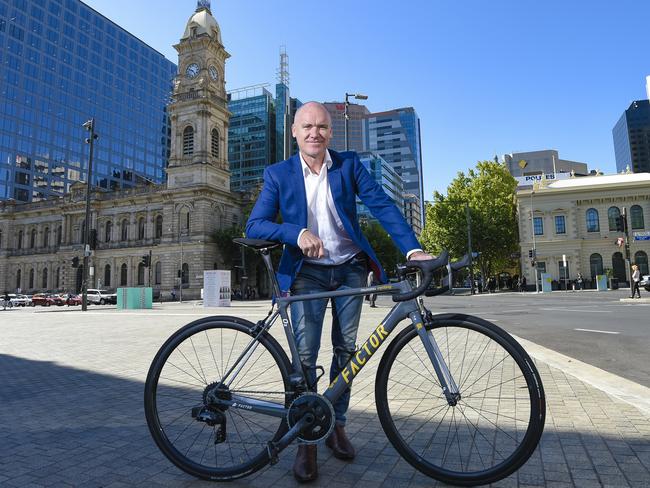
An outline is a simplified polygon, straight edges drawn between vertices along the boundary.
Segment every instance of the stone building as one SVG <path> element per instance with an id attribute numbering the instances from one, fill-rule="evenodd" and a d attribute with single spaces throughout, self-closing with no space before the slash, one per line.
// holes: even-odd
<path id="1" fill-rule="evenodd" d="M 225 86 L 225 61 L 229 56 L 222 43 L 220 29 L 209 8 L 201 3 L 188 21 L 182 38 L 175 47 L 179 54 L 179 74 L 175 80 L 171 102 L 168 108 L 171 121 L 172 144 L 166 185 L 152 185 L 114 192 L 92 189 L 90 228 L 97 231 L 97 245 L 90 258 L 91 275 L 88 287 L 152 286 L 166 296 L 183 281 L 183 297 L 198 298 L 203 284 L 203 271 L 207 269 L 231 269 L 232 263 L 224 263 L 213 239 L 214 231 L 241 223 L 241 195 L 230 192 L 230 174 L 227 158 L 229 113 L 227 108 Z M 83 260 L 83 234 L 85 222 L 85 184 L 75 184 L 67 195 L 61 198 L 25 204 L 8 201 L 0 201 L 0 291 L 21 291 L 27 293 L 46 290 L 77 291 L 81 285 L 82 268 L 72 268 L 72 258 Z M 151 268 L 145 268 L 141 260 L 152 251 Z M 96 145 L 102 144 L 101 135 Z"/>
<path id="2" fill-rule="evenodd" d="M 617 231 L 616 219 L 625 211 L 629 230 L 630 256 L 632 263 L 638 263 L 642 274 L 648 274 L 648 256 L 650 249 L 650 226 L 650 197 L 650 173 L 576 177 L 517 191 L 517 197 L 522 270 L 529 286 L 534 286 L 534 272 L 529 255 L 530 250 L 535 249 L 538 269 L 548 274 L 563 288 L 564 279 L 575 280 L 578 273 L 592 283 L 596 275 L 606 273 L 608 268 L 619 282 L 629 282 L 629 276 L 625 260 L 624 233 Z M 568 260 L 565 270 L 563 256 Z"/>

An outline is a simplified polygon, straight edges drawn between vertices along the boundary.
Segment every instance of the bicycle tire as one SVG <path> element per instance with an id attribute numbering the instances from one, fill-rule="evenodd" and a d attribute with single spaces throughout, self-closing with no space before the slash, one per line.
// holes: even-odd
<path id="1" fill-rule="evenodd" d="M 172 335 L 159 350 L 150 367 L 145 385 L 144 399 L 145 415 L 150 432 L 157 446 L 170 461 L 182 470 L 196 477 L 213 481 L 229 481 L 248 475 L 264 467 L 270 460 L 267 446 L 269 441 L 277 441 L 288 429 L 286 420 L 232 407 L 225 410 L 227 436 L 224 442 L 216 443 L 218 426 L 210 426 L 191 417 L 191 408 L 205 405 L 203 394 L 206 386 L 218 382 L 254 336 L 252 330 L 256 325 L 241 318 L 221 316 L 200 319 L 185 326 Z M 272 401 L 288 406 L 292 398 L 289 377 L 291 365 L 284 351 L 273 337 L 266 333 L 259 337 L 256 349 L 246 362 L 231 385 L 231 392 L 246 391 L 245 396 Z M 270 396 L 268 391 L 276 389 L 276 393 Z M 261 430 L 260 437 L 255 433 L 256 428 Z"/>
<path id="2" fill-rule="evenodd" d="M 380 423 L 390 442 L 403 458 L 422 473 L 445 483 L 461 486 L 471 486 L 495 482 L 509 476 L 523 465 L 536 449 L 543 431 L 546 409 L 544 390 L 539 374 L 531 358 L 511 336 L 497 326 L 485 320 L 463 314 L 436 315 L 425 327 L 433 333 L 445 360 L 460 390 L 461 398 L 456 406 L 448 405 L 431 362 L 414 327 L 402 331 L 391 343 L 383 356 L 377 372 L 375 395 Z M 491 455 L 483 457 L 488 448 L 494 449 Z M 501 394 L 509 395 L 502 398 L 491 398 Z M 429 438 L 427 432 L 434 429 Z M 506 404 L 497 405 L 499 400 Z"/>

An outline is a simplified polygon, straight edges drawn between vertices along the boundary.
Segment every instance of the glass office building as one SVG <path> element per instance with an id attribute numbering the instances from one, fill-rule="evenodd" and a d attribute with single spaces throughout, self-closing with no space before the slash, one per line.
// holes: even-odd
<path id="1" fill-rule="evenodd" d="M 402 179 L 392 168 L 389 163 L 377 154 L 372 152 L 365 151 L 358 153 L 361 162 L 368 171 L 372 177 L 382 188 L 387 195 L 392 199 L 396 206 L 400 209 L 404 209 L 404 191 Z M 370 212 L 367 206 L 362 203 L 360 199 L 357 199 L 357 213 L 359 220 L 363 222 L 376 221 Z"/>
<path id="2" fill-rule="evenodd" d="M 623 114 L 612 130 L 617 172 L 626 171 L 628 167 L 633 173 L 650 172 L 650 100 L 640 100 L 633 102 Z"/>
<path id="3" fill-rule="evenodd" d="M 88 146 L 83 143 L 88 134 L 81 125 L 94 116 L 99 137 L 94 146 L 93 184 L 106 189 L 119 189 L 149 180 L 162 183 L 170 148 L 170 128 L 166 108 L 177 66 L 159 53 L 79 0 L 0 0 L 0 144 L 0 198 L 28 202 L 64 195 L 74 182 L 87 180 Z"/>
<path id="4" fill-rule="evenodd" d="M 388 111 L 370 114 L 363 122 L 364 148 L 378 154 L 389 163 L 395 172 L 402 177 L 405 192 L 416 196 L 420 204 L 419 222 L 409 222 L 414 228 L 421 227 L 424 220 L 424 204 L 422 163 L 420 129 L 420 120 L 412 106 Z"/>
<path id="5" fill-rule="evenodd" d="M 231 191 L 243 191 L 257 186 L 263 182 L 263 170 L 276 159 L 276 123 L 273 95 L 263 87 L 250 90 L 242 90 L 229 93 L 228 109 L 231 113 L 230 123 L 228 131 L 228 156 L 231 173 Z"/>
<path id="6" fill-rule="evenodd" d="M 363 136 L 363 122 L 370 114 L 369 110 L 363 105 L 350 103 L 348 107 L 348 150 L 360 152 L 365 150 Z M 345 106 L 344 102 L 327 102 L 323 104 L 328 111 L 332 119 L 332 138 L 329 146 L 336 151 L 345 151 L 345 117 L 344 119 Z"/>

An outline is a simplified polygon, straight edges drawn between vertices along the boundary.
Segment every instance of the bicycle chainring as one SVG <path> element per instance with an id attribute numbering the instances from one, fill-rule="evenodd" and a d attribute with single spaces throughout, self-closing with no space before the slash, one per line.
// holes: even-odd
<path id="1" fill-rule="evenodd" d="M 290 428 L 294 426 L 305 414 L 311 413 L 315 416 L 315 422 L 301 432 L 298 439 L 307 444 L 314 444 L 326 438 L 333 430 L 335 423 L 335 416 L 333 407 L 330 401 L 322 395 L 314 392 L 306 392 L 294 400 L 289 407 L 287 417 L 287 421 Z"/>

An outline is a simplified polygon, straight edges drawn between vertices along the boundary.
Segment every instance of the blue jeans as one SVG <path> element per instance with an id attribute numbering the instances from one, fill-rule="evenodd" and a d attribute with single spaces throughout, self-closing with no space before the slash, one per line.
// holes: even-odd
<path id="1" fill-rule="evenodd" d="M 304 263 L 292 286 L 292 295 L 315 293 L 348 288 L 360 288 L 366 286 L 367 267 L 367 258 L 361 253 L 339 265 L 319 265 Z M 316 372 L 315 368 L 320 346 L 324 316 L 329 299 L 316 299 L 297 302 L 291 305 L 292 325 L 300 358 L 305 368 L 308 382 L 316 389 Z M 333 318 L 331 339 L 333 347 L 333 355 L 330 371 L 330 382 L 336 377 L 354 354 L 356 349 L 356 341 L 363 300 L 363 295 L 332 298 L 332 314 Z M 345 426 L 346 414 L 350 399 L 349 389 L 333 404 L 337 423 Z"/>

